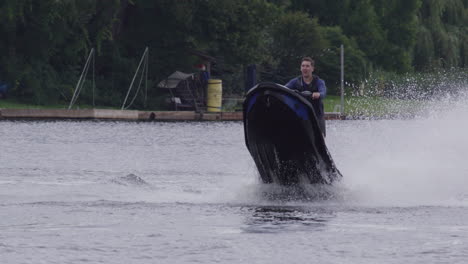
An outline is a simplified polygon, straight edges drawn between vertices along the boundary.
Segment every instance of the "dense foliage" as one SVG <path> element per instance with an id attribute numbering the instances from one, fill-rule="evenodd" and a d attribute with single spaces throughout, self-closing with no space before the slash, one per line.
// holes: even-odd
<path id="1" fill-rule="evenodd" d="M 149 47 L 149 92 L 153 99 L 149 107 L 157 107 L 155 84 L 175 70 L 194 72 L 194 65 L 201 62 L 198 54 L 203 53 L 215 58 L 211 73 L 225 80 L 225 91 L 242 94 L 244 68 L 255 63 L 259 72 L 259 79 L 283 83 L 299 73 L 299 60 L 303 55 L 313 56 L 317 62 L 317 73 L 326 80 L 332 92 L 339 82 L 339 48 L 342 43 L 345 47 L 346 83 L 357 86 L 365 81 L 371 73 L 378 71 L 400 74 L 417 71 L 437 71 L 441 69 L 466 68 L 468 64 L 468 0 L 258 0 L 187 0 L 183 1 L 163 0 L 110 0 L 106 1 L 88 0 L 0 0 L 0 80 L 10 84 L 10 95 L 24 101 L 39 104 L 69 102 L 87 57 L 92 47 L 98 51 L 95 61 L 96 95 L 87 80 L 79 101 L 90 104 L 95 98 L 98 105 L 117 106 L 121 104 L 145 47 Z"/>

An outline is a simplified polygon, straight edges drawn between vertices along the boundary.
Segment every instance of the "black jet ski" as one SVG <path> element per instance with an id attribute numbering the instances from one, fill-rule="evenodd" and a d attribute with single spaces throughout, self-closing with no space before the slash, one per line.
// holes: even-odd
<path id="1" fill-rule="evenodd" d="M 265 183 L 275 183 L 285 185 L 291 185 L 300 183 L 321 184 L 329 184 L 343 177 L 335 165 L 327 148 L 312 105 L 302 94 L 286 87 L 275 83 L 260 83 L 247 92 L 243 105 L 243 119 L 246 145 L 254 160 L 262 180 Z"/>

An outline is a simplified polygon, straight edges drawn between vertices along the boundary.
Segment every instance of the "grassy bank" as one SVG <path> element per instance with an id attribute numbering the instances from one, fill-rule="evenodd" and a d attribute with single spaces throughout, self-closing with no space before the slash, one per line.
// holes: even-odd
<path id="1" fill-rule="evenodd" d="M 0 108 L 5 108 L 26 109 L 68 109 L 69 104 L 42 105 L 39 105 L 23 103 L 18 101 L 18 100 L 11 98 L 7 98 L 9 99 L 0 99 Z M 95 106 L 83 104 L 84 105 L 75 105 L 74 104 L 73 109 L 90 109 L 94 108 L 105 109 L 119 109 L 121 108 L 113 107 Z"/>
<path id="2" fill-rule="evenodd" d="M 411 114 L 417 111 L 422 105 L 422 101 L 414 100 L 391 99 L 380 97 L 353 97 L 349 96 L 344 99 L 345 105 L 345 114 L 348 116 L 373 117 L 380 117 Z M 37 109 L 67 109 L 69 105 L 62 104 L 42 106 L 41 105 L 25 104 L 10 98 L 0 100 L 0 108 Z M 324 101 L 325 111 L 330 112 L 341 111 L 336 106 L 341 104 L 341 98 L 338 96 L 327 96 Z M 89 109 L 93 108 L 106 109 L 121 109 L 118 107 L 104 107 L 98 106 L 94 107 L 90 105 L 78 105 L 73 107 L 76 109 Z M 242 108 L 236 107 L 236 111 Z"/>
<path id="3" fill-rule="evenodd" d="M 398 99 L 393 99 L 382 97 L 359 97 L 349 96 L 344 98 L 344 108 L 346 116 L 376 117 L 397 116 L 403 116 L 410 115 L 420 110 L 423 105 L 423 101 L 418 100 Z M 324 100 L 325 112 L 332 112 L 335 110 L 335 106 L 341 104 L 341 98 L 338 96 L 329 96 Z"/>

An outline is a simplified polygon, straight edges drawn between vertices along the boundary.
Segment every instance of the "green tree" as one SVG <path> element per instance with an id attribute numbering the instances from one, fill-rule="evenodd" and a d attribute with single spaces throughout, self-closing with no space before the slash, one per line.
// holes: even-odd
<path id="1" fill-rule="evenodd" d="M 316 57 L 320 56 L 328 44 L 323 35 L 322 29 L 319 25 L 317 19 L 311 19 L 306 13 L 300 12 L 287 12 L 280 16 L 272 28 L 272 36 L 273 40 L 271 50 L 273 57 L 277 58 L 275 74 L 280 82 L 284 82 L 298 74 L 299 68 L 299 64 L 301 57 L 308 56 Z"/>
<path id="2" fill-rule="evenodd" d="M 330 43 L 328 48 L 323 52 L 321 56 L 317 58 L 317 69 L 321 78 L 327 81 L 327 85 L 330 94 L 339 94 L 338 90 L 340 83 L 341 77 L 340 46 L 343 45 L 345 50 L 345 60 L 344 62 L 345 78 L 347 85 L 352 87 L 357 90 L 361 82 L 364 82 L 368 73 L 366 55 L 359 49 L 358 45 L 354 39 L 350 39 L 344 35 L 340 27 L 335 26 L 333 27 L 325 27 L 323 31 L 324 32 L 324 36 L 328 41 Z"/>
<path id="3" fill-rule="evenodd" d="M 459 0 L 429 0 L 423 2 L 418 16 L 420 25 L 419 32 L 419 38 L 414 50 L 414 60 L 415 66 L 419 69 L 443 67 L 447 68 L 454 67 L 466 67 L 467 58 L 468 28 L 468 5 L 467 1 Z"/>
<path id="4" fill-rule="evenodd" d="M 41 104 L 55 102 L 59 100 L 68 99 L 73 91 L 73 82 L 78 79 L 80 69 L 85 58 L 91 47 L 107 38 L 90 36 L 88 26 L 99 15 L 96 1 L 86 0 L 54 1 L 56 0 L 32 1 L 23 0 L 19 1 L 5 0 L 0 8 L 7 15 L 2 17 L 2 27 L 0 27 L 0 34 L 7 36 L 0 45 L 10 52 L 2 53 L 1 69 L 7 69 L 4 73 L 9 82 L 13 84 L 12 93 L 20 98 Z M 96 23 L 96 31 L 97 35 L 106 30 L 105 24 L 110 26 L 111 22 Z M 108 9 L 118 2 L 107 2 Z"/>
<path id="5" fill-rule="evenodd" d="M 386 31 L 386 43 L 385 48 L 378 57 L 379 63 L 384 69 L 397 71 L 398 72 L 407 72 L 412 70 L 412 60 L 411 51 L 413 50 L 418 34 L 418 24 L 417 15 L 421 4 L 421 0 L 396 0 L 389 2 L 388 1 L 376 0 L 376 10 L 381 24 Z"/>

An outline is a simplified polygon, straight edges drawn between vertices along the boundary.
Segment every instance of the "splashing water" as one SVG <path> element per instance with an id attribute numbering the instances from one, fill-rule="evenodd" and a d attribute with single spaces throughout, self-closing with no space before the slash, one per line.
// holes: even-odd
<path id="1" fill-rule="evenodd" d="M 226 177 L 216 179 L 214 184 L 202 188 L 195 186 L 184 188 L 182 193 L 172 190 L 167 193 L 158 192 L 148 195 L 147 200 L 157 200 L 204 203 L 265 204 L 288 204 L 333 203 L 369 206 L 468 206 L 468 163 L 464 161 L 468 154 L 468 140 L 464 140 L 468 132 L 468 123 L 464 122 L 468 113 L 468 95 L 460 93 L 457 97 L 449 96 L 434 101 L 422 101 L 416 117 L 408 119 L 398 119 L 329 121 L 327 126 L 330 132 L 326 140 L 331 153 L 338 167 L 344 175 L 342 182 L 335 185 L 331 188 L 316 186 L 302 186 L 298 189 L 260 183 L 259 177 L 251 157 L 245 151 L 247 162 L 240 162 L 245 166 L 237 167 Z M 237 148 L 245 148 L 241 139 L 234 144 Z"/>
<path id="2" fill-rule="evenodd" d="M 468 141 L 466 137 L 468 133 L 468 125 L 466 121 L 468 113 L 468 95 L 460 94 L 456 97 L 449 97 L 425 103 L 424 110 L 415 119 L 401 120 L 373 120 L 345 121 L 338 124 L 333 124 L 331 136 L 327 140 L 338 166 L 344 174 L 343 184 L 352 192 L 351 200 L 360 203 L 386 205 L 455 205 L 468 206 L 468 164 L 466 160 L 468 153 Z"/>

